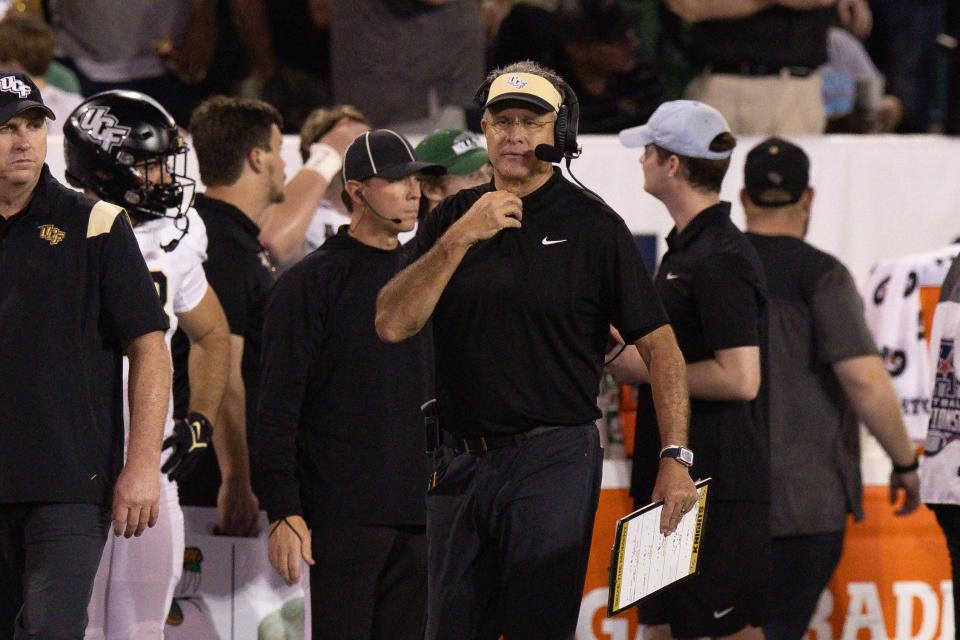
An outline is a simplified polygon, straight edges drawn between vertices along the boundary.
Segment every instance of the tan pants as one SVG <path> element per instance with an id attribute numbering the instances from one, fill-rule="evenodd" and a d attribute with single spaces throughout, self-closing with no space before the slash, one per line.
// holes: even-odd
<path id="1" fill-rule="evenodd" d="M 734 134 L 745 135 L 790 135 L 819 134 L 824 131 L 826 120 L 823 105 L 820 75 L 815 73 L 807 77 L 794 77 L 784 70 L 779 76 L 744 76 L 704 72 L 687 86 L 686 98 L 701 101 L 716 108 L 724 115 Z"/>

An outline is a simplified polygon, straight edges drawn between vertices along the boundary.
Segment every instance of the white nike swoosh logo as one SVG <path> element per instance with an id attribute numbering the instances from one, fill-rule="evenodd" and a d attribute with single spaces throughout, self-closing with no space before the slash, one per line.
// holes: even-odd
<path id="1" fill-rule="evenodd" d="M 551 240 L 550 241 L 546 235 L 542 240 L 542 244 L 545 246 L 560 243 L 566 242 L 567 240 L 568 239 Z"/>
<path id="2" fill-rule="evenodd" d="M 670 273 L 668 272 L 667 276 L 666 274 L 666 279 L 669 280 L 679 278 L 679 275 L 677 274 Z"/>
<path id="3" fill-rule="evenodd" d="M 712 616 L 716 619 L 719 619 L 725 616 L 734 610 L 735 607 L 730 607 L 722 611 L 714 611 Z"/>

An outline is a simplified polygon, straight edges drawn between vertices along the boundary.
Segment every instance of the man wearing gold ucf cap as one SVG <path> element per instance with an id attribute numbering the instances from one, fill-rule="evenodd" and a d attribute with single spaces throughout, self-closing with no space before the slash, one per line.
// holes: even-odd
<path id="1" fill-rule="evenodd" d="M 651 368 L 663 446 L 686 446 L 688 407 L 682 356 L 632 238 L 621 218 L 600 200 L 569 183 L 551 163 L 580 155 L 576 144 L 577 98 L 557 74 L 525 61 L 492 73 L 477 95 L 495 180 L 489 184 L 463 190 L 443 202 L 424 220 L 409 247 L 412 261 L 379 294 L 376 324 L 381 339 L 396 343 L 420 331 L 430 319 L 435 344 L 441 436 L 427 498 L 428 576 L 427 640 L 526 640 L 574 638 L 600 484 L 603 454 L 598 440 L 596 395 L 611 324 L 638 349 Z M 697 497 L 686 467 L 669 458 L 662 463 L 654 495 L 667 500 L 661 530 L 669 533 Z"/>

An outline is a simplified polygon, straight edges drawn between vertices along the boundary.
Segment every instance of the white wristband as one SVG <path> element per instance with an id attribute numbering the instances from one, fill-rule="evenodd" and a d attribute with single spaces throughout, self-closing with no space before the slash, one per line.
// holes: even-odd
<path id="1" fill-rule="evenodd" d="M 340 170 L 342 163 L 341 155 L 331 146 L 325 143 L 319 142 L 315 142 L 310 147 L 310 155 L 303 167 L 319 174 L 329 184 Z"/>

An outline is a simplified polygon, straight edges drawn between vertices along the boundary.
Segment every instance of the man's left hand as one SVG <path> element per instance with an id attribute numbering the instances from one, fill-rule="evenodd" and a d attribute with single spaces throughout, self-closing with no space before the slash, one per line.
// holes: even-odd
<path id="1" fill-rule="evenodd" d="M 159 477 L 156 467 L 128 464 L 121 471 L 114 488 L 112 514 L 114 532 L 116 536 L 122 535 L 126 538 L 133 536 L 140 536 L 146 528 L 155 526 L 159 516 L 159 496 L 160 492 Z"/>
<path id="2" fill-rule="evenodd" d="M 652 496 L 654 502 L 664 500 L 664 505 L 661 512 L 660 530 L 663 535 L 667 535 L 675 531 L 682 517 L 689 512 L 699 499 L 699 495 L 687 467 L 672 459 L 661 459 L 654 490 Z"/>
<path id="3" fill-rule="evenodd" d="M 895 511 L 895 515 L 900 516 L 905 516 L 915 511 L 921 505 L 920 492 L 920 484 L 918 472 L 916 470 L 902 473 L 892 472 L 890 478 L 890 494 L 889 498 L 890 504 L 895 504 L 898 498 L 898 494 L 902 490 L 904 494 L 904 500 L 901 506 Z"/>
<path id="4" fill-rule="evenodd" d="M 203 414 L 191 412 L 185 420 L 176 420 L 174 427 L 174 433 L 163 441 L 163 449 L 173 448 L 173 452 L 160 470 L 167 474 L 170 480 L 180 482 L 196 467 L 203 453 L 207 450 L 212 439 L 213 427 Z"/>

